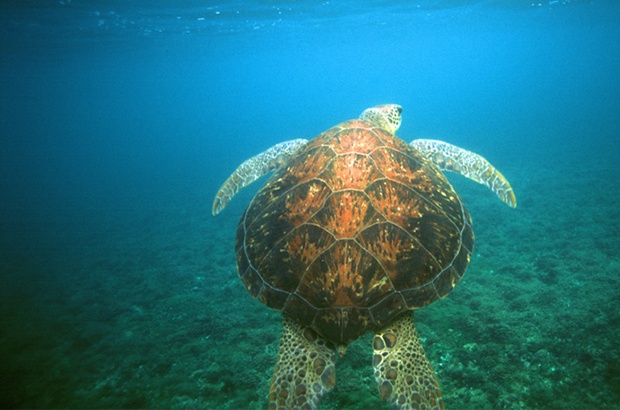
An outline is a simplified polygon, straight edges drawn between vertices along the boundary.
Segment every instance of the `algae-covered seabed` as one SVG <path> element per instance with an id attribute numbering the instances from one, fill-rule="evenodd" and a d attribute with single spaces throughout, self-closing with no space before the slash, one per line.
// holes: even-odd
<path id="1" fill-rule="evenodd" d="M 197 192 L 174 206 L 111 213 L 74 214 L 70 219 L 41 222 L 23 233 L 30 249 L 16 239 L 15 247 L 4 249 L 1 290 L 0 374 L 2 407 L 132 408 L 256 408 L 264 406 L 279 337 L 279 315 L 249 297 L 236 275 L 233 247 L 237 221 L 252 192 L 242 193 L 219 217 L 212 217 L 208 205 L 216 187 L 197 187 Z M 620 408 L 620 283 L 620 189 L 620 174 L 612 162 L 553 153 L 535 158 L 526 154 L 507 161 L 493 158 L 512 181 L 520 201 L 516 210 L 509 209 L 483 188 L 456 177 L 451 177 L 474 218 L 477 244 L 467 275 L 450 296 L 416 313 L 419 329 L 439 378 L 448 408 Z M 337 365 L 337 385 L 323 402 L 325 409 L 385 408 L 378 397 L 371 367 L 371 339 L 368 335 L 352 344 Z"/>

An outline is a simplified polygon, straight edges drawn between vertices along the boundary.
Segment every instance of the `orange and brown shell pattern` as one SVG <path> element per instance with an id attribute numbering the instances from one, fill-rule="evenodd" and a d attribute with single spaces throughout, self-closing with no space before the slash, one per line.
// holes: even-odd
<path id="1" fill-rule="evenodd" d="M 385 325 L 401 312 L 421 307 L 447 295 L 462 277 L 469 262 L 474 240 L 470 217 L 461 200 L 441 171 L 415 149 L 390 133 L 363 120 L 357 119 L 340 124 L 313 139 L 277 170 L 256 195 L 242 217 L 237 231 L 236 248 L 239 274 L 250 294 L 265 304 L 290 316 L 334 343 L 345 344 Z"/>

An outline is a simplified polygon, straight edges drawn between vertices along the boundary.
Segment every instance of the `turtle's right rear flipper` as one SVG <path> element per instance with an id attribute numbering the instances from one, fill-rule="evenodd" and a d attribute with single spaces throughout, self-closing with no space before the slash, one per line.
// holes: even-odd
<path id="1" fill-rule="evenodd" d="M 413 314 L 407 311 L 392 321 L 384 328 L 376 332 L 373 343 L 374 352 L 373 363 L 376 381 L 377 381 L 381 398 L 399 409 L 415 409 L 419 408 L 432 409 L 444 409 L 441 391 L 434 372 L 426 356 L 414 325 Z"/>

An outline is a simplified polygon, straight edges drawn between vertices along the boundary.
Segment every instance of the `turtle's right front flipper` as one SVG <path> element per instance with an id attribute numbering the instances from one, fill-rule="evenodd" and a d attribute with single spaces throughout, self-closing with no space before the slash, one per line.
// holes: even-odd
<path id="1" fill-rule="evenodd" d="M 429 159 L 442 170 L 446 170 L 460 174 L 478 183 L 485 185 L 495 193 L 500 199 L 510 207 L 515 208 L 517 203 L 513 189 L 507 179 L 492 165 L 483 157 L 475 153 L 439 140 L 418 139 L 411 142 L 410 145 L 416 149 Z"/>
<path id="2" fill-rule="evenodd" d="M 291 157 L 296 150 L 307 143 L 308 141 L 304 139 L 296 139 L 277 144 L 265 151 L 243 162 L 221 186 L 215 197 L 212 208 L 212 214 L 216 215 L 222 211 L 230 200 L 243 188 L 263 176 L 274 170 Z"/>

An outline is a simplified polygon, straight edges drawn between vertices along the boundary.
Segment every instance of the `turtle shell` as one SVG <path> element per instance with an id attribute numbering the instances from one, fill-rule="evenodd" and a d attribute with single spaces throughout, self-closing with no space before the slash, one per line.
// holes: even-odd
<path id="1" fill-rule="evenodd" d="M 361 120 L 353 120 L 341 124 L 317 136 L 278 169 L 256 195 L 241 218 L 236 236 L 236 251 L 239 275 L 250 294 L 268 306 L 281 311 L 335 343 L 345 344 L 368 332 L 384 326 L 401 312 L 421 307 L 447 295 L 462 277 L 469 261 L 474 241 L 470 217 L 459 197 L 441 171 L 412 147 L 393 135 Z"/>

